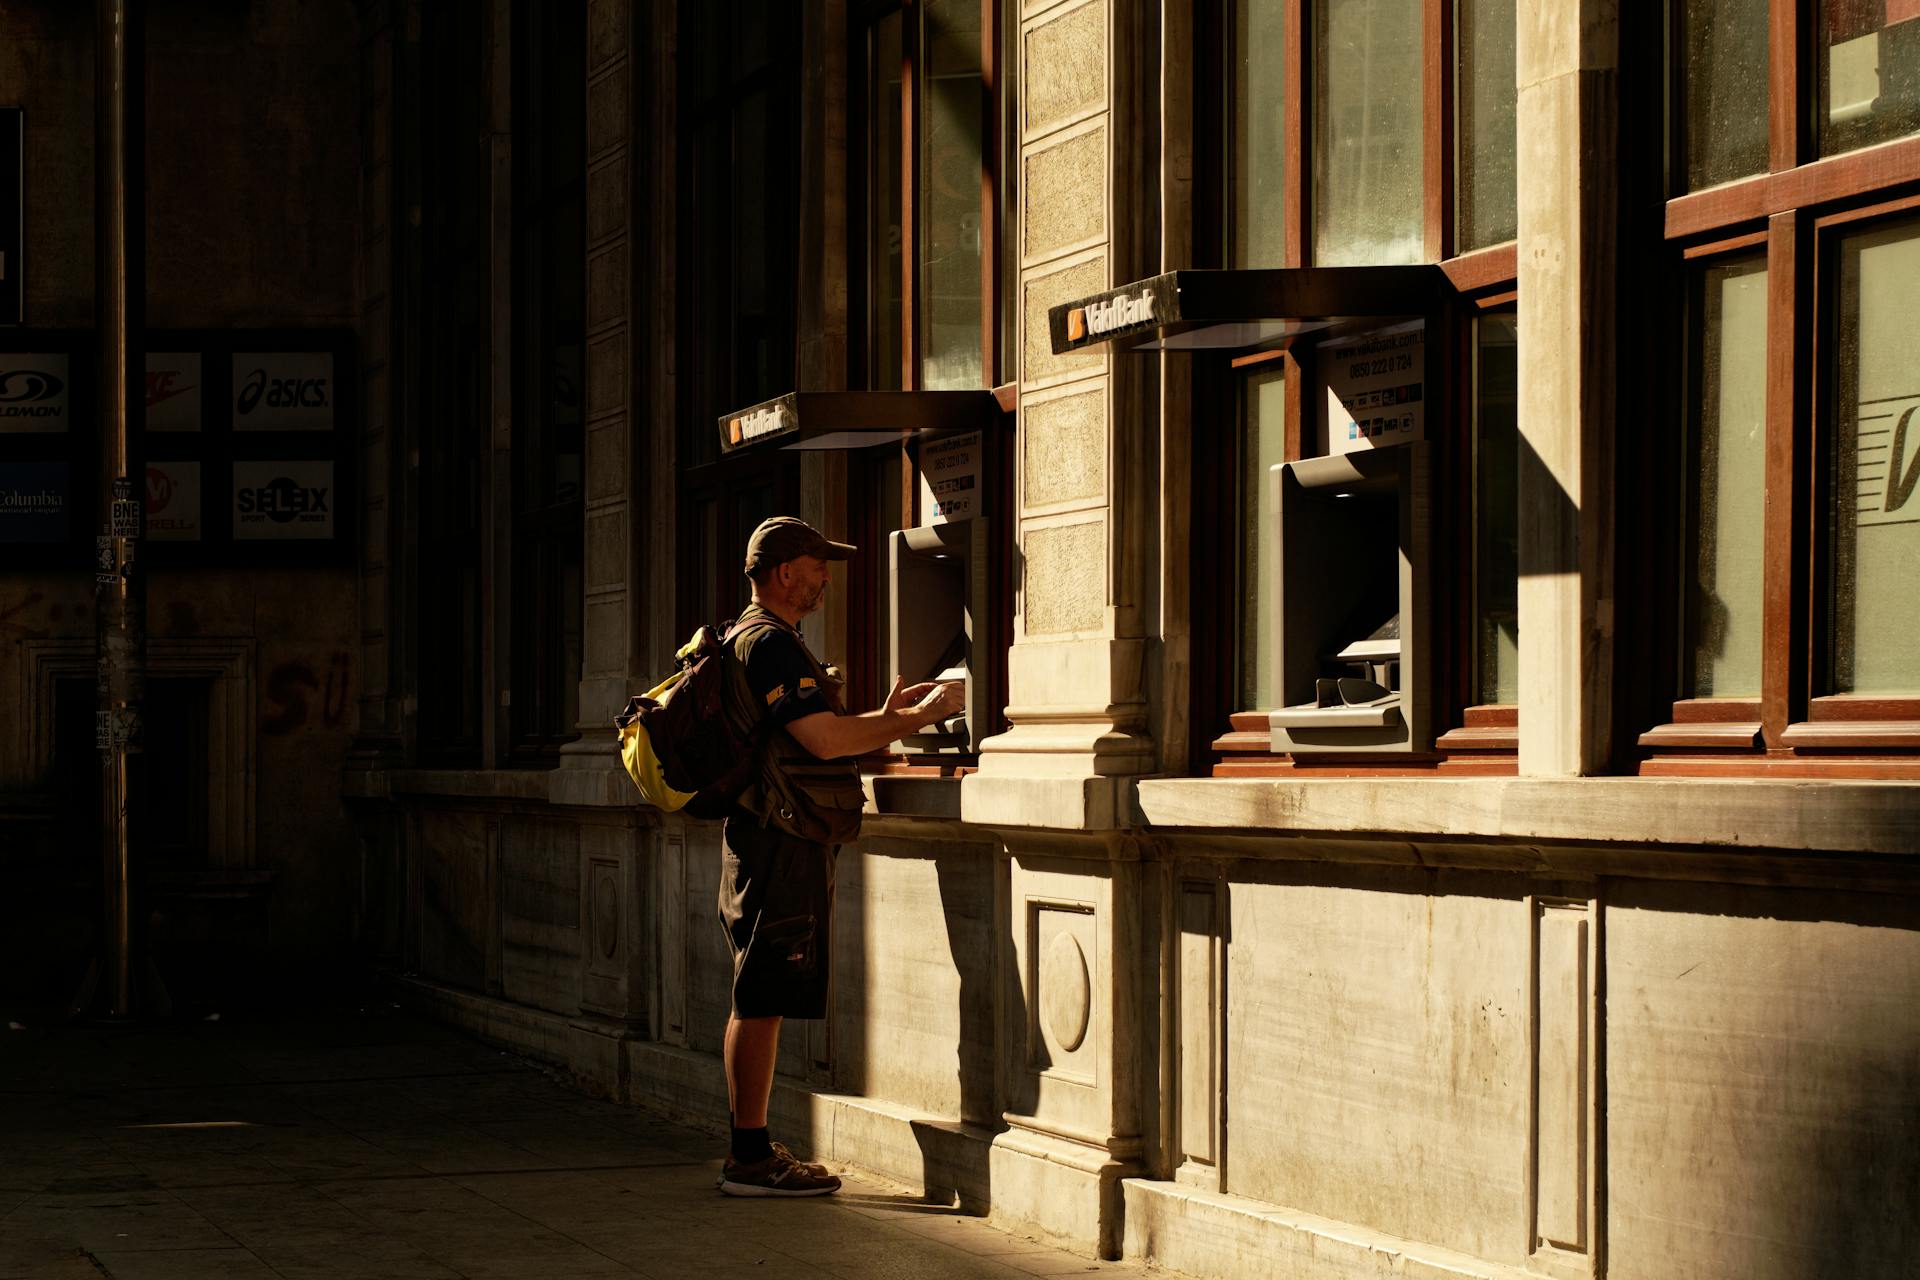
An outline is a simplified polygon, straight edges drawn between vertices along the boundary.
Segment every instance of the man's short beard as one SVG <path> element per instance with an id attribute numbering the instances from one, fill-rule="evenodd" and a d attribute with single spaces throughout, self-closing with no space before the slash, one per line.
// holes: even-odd
<path id="1" fill-rule="evenodd" d="M 828 586 L 827 581 L 821 581 L 810 596 L 796 598 L 794 602 L 798 611 L 804 615 L 812 612 L 819 608 Z"/>

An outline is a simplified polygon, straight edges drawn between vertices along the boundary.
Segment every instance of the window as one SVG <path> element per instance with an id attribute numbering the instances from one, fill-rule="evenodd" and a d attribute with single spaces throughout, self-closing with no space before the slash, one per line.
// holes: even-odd
<path id="1" fill-rule="evenodd" d="M 762 519 L 798 509 L 799 461 L 796 453 L 720 458 L 716 425 L 721 415 L 794 390 L 798 237 L 789 194 L 798 189 L 800 26 L 797 6 L 738 6 L 687 0 L 680 8 L 680 340 L 678 344 L 678 555 L 680 570 L 676 635 L 735 616 L 748 597 L 741 563 L 748 535 Z"/>
<path id="2" fill-rule="evenodd" d="M 1678 49 L 1672 72 L 1687 148 L 1665 211 L 1669 255 L 1687 269 L 1678 466 L 1685 479 L 1676 600 L 1680 623 L 1669 721 L 1643 732 L 1641 772 L 1919 776 L 1920 659 L 1912 638 L 1920 624 L 1911 566 L 1920 560 L 1920 510 L 1912 507 L 1914 434 L 1907 414 L 1920 400 L 1907 303 L 1920 279 L 1920 103 L 1920 7 L 1891 1 L 1697 0 L 1686 17 L 1704 31 Z M 1773 33 L 1763 56 L 1731 34 L 1704 35 L 1705 27 L 1727 28 L 1735 18 Z M 1702 108 L 1736 93 L 1742 109 Z M 1705 178 L 1735 179 L 1709 191 L 1692 191 Z"/>
<path id="3" fill-rule="evenodd" d="M 855 384 L 866 389 L 963 389 L 992 386 L 997 328 L 989 278 L 995 274 L 998 146 L 1004 111 L 988 83 L 988 69 L 1004 62 L 990 56 L 997 30 L 993 0 L 924 0 L 914 5 L 876 3 L 851 23 L 854 65 L 863 71 L 853 130 L 864 163 L 849 166 L 857 189 L 850 206 L 861 211 L 854 252 L 861 286 L 854 318 L 861 331 Z"/>
<path id="4" fill-rule="evenodd" d="M 490 332 L 487 156 L 477 142 L 486 132 L 483 25 L 437 8 L 428 11 L 422 36 L 420 165 L 422 318 L 419 384 L 413 411 L 419 443 L 415 681 L 418 699 L 416 754 L 422 763 L 482 767 L 483 677 L 487 626 L 482 615 L 481 554 L 486 539 L 483 503 L 488 445 Z"/>
<path id="5" fill-rule="evenodd" d="M 1012 90 L 1003 74 L 1013 61 L 1003 0 L 879 0 L 849 7 L 849 62 L 859 73 L 849 126 L 856 157 L 849 164 L 853 281 L 851 388 L 876 391 L 986 391 L 1010 375 L 1012 308 L 1002 305 L 1003 283 L 1014 270 L 1009 195 L 1000 181 L 1014 137 Z M 851 505 L 849 531 L 866 552 L 849 565 L 849 661 L 857 677 L 849 698 L 855 707 L 878 706 L 892 685 L 888 630 L 900 587 L 891 562 L 896 534 L 942 522 L 922 474 L 921 459 L 932 450 L 973 470 L 979 486 L 978 520 L 986 521 L 985 565 L 975 565 L 972 534 L 963 540 L 968 573 L 984 568 L 989 580 L 987 617 L 975 617 L 970 664 L 1011 645 L 1012 423 L 982 430 L 970 448 L 962 436 L 914 438 L 849 454 L 846 464 Z M 886 770 L 966 768 L 973 757 L 927 739 L 917 749 L 942 752 L 942 763 L 876 758 L 869 767 Z M 901 572 L 945 589 L 940 570 L 903 550 Z M 1004 673 L 996 656 L 989 673 L 986 706 L 1004 708 Z M 973 739 L 998 730 L 998 723 L 968 726 Z M 899 672 L 910 681 L 934 676 L 931 670 Z"/>
<path id="6" fill-rule="evenodd" d="M 1465 305 L 1410 332 L 1383 316 L 1383 337 L 1410 343 L 1431 467 L 1435 580 L 1431 640 L 1436 739 L 1431 751 L 1392 760 L 1276 756 L 1266 716 L 1281 697 L 1271 566 L 1280 552 L 1271 474 L 1277 464 L 1327 452 L 1329 362 L 1326 344 L 1309 334 L 1285 350 L 1194 357 L 1195 630 L 1232 638 L 1209 654 L 1196 645 L 1194 707 L 1218 735 L 1197 744 L 1198 766 L 1224 775 L 1304 768 L 1512 771 L 1517 728 L 1517 486 L 1515 260 L 1516 225 L 1515 0 L 1236 0 L 1217 15 L 1200 12 L 1195 31 L 1196 266 L 1259 267 L 1442 265 Z"/>
<path id="7" fill-rule="evenodd" d="M 563 6 L 550 13 L 523 2 L 515 7 L 513 38 L 513 337 L 511 698 L 507 710 L 514 756 L 548 763 L 559 744 L 575 736 L 583 622 L 582 565 L 584 530 L 583 334 L 585 306 L 584 184 L 586 23 L 580 6 Z"/>

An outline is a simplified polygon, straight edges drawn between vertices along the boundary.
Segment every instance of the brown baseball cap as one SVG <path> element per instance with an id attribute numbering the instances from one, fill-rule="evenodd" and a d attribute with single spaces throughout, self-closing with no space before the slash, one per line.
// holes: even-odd
<path id="1" fill-rule="evenodd" d="M 744 571 L 750 575 L 762 567 L 774 567 L 805 555 L 811 555 L 823 560 L 846 560 L 859 549 L 855 546 L 830 540 L 801 519 L 791 516 L 777 516 L 765 520 L 754 530 L 747 543 Z"/>

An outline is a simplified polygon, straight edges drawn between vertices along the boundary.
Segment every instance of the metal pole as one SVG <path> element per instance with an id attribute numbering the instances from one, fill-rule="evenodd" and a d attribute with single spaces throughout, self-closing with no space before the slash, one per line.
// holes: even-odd
<path id="1" fill-rule="evenodd" d="M 123 1018 L 133 1014 L 135 1000 L 132 925 L 132 817 L 129 806 L 129 758 L 141 750 L 141 710 L 145 673 L 145 589 L 137 561 L 145 494 L 145 477 L 130 429 L 130 384 L 136 375 L 144 392 L 144 360 L 139 357 L 144 265 L 138 246 L 144 234 L 139 148 L 143 147 L 141 51 L 129 32 L 128 0 L 98 0 L 96 54 L 96 322 L 101 459 L 98 494 L 100 521 L 95 567 L 98 692 L 96 742 L 101 754 L 101 852 L 103 860 L 103 945 L 108 1017 Z"/>

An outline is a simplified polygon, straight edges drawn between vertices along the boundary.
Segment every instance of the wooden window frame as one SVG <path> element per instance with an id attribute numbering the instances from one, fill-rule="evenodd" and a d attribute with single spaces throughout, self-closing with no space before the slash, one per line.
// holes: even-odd
<path id="1" fill-rule="evenodd" d="M 1834 432 L 1828 335 L 1832 330 L 1834 264 L 1840 235 L 1869 220 L 1895 218 L 1920 208 L 1920 134 L 1820 158 L 1813 130 L 1818 7 L 1795 0 L 1769 0 L 1769 171 L 1698 192 L 1672 194 L 1664 206 L 1664 240 L 1669 260 L 1683 262 L 1764 245 L 1768 272 L 1768 349 L 1785 355 L 1769 361 L 1765 391 L 1766 502 L 1763 538 L 1762 690 L 1758 699 L 1679 699 L 1671 702 L 1671 721 L 1640 734 L 1637 771 L 1644 775 L 1920 778 L 1920 698 L 1822 694 L 1819 676 L 1828 642 L 1820 553 L 1825 467 Z M 1676 89 L 1682 71 L 1676 63 L 1665 70 Z"/>
<path id="2" fill-rule="evenodd" d="M 1433 620 L 1435 725 L 1444 727 L 1427 753 L 1296 757 L 1271 751 L 1265 711 L 1234 707 L 1240 658 L 1236 642 L 1194 647 L 1190 696 L 1197 726 L 1189 769 L 1214 776 L 1499 776 L 1517 774 L 1517 705 L 1473 705 L 1473 616 L 1457 610 Z M 1422 225 L 1428 260 L 1437 263 L 1464 301 L 1428 333 L 1429 371 L 1441 360 L 1458 371 L 1472 358 L 1473 318 L 1483 311 L 1512 307 L 1517 297 L 1517 247 L 1514 241 L 1457 252 L 1457 0 L 1422 0 Z M 1203 13 L 1195 32 L 1193 150 L 1203 175 L 1195 183 L 1196 266 L 1229 266 L 1231 46 L 1228 13 Z M 1282 16 L 1285 184 L 1281 205 L 1285 267 L 1311 266 L 1312 51 L 1309 0 L 1287 0 Z M 1445 380 L 1444 420 L 1429 423 L 1435 458 L 1434 546 L 1449 549 L 1470 548 L 1473 487 L 1470 379 L 1450 375 Z M 1308 457 L 1314 440 L 1305 430 L 1312 382 L 1312 346 L 1292 351 L 1250 353 L 1235 357 L 1195 355 L 1193 422 L 1215 422 L 1239 396 L 1240 371 L 1275 358 L 1287 361 L 1285 459 Z M 1194 528 L 1192 564 L 1194 635 L 1238 636 L 1232 602 L 1239 555 L 1228 517 Z M 1196 429 L 1192 464 L 1197 510 L 1205 510 L 1223 478 L 1239 493 L 1238 434 Z M 1435 584 L 1435 601 L 1470 595 L 1472 556 L 1436 555 L 1436 566 L 1452 565 L 1452 582 Z"/>
<path id="3" fill-rule="evenodd" d="M 1017 389 L 1009 363 L 1014 356 L 999 311 L 1013 290 L 1006 274 L 1012 214 L 1004 175 L 1017 152 L 1009 38 L 1019 27 L 1005 0 L 979 0 L 983 89 L 980 191 L 980 336 L 983 380 L 1009 418 L 1017 411 Z M 848 8 L 846 62 L 853 75 L 848 136 L 858 148 L 870 137 L 868 67 L 873 29 L 895 12 L 901 16 L 901 134 L 897 170 L 901 183 L 900 388 L 922 390 L 923 329 L 919 312 L 921 249 L 918 220 L 923 187 L 919 137 L 923 21 L 921 0 L 867 0 Z M 988 704 L 1003 711 L 991 732 L 1004 732 L 1008 695 L 1006 661 L 1013 639 L 1012 601 L 1014 457 L 1012 421 L 982 428 L 984 478 L 996 497 L 986 518 L 992 521 L 989 604 L 994 633 L 978 643 L 997 656 Z M 855 671 L 875 671 L 883 656 L 878 584 L 889 529 L 882 529 L 870 495 L 880 471 L 875 449 L 849 460 L 850 517 L 862 546 L 873 549 L 850 572 L 848 660 Z M 858 385 L 872 385 L 876 371 L 866 367 L 868 302 L 874 264 L 868 259 L 869 160 L 862 149 L 848 163 L 848 258 L 850 265 L 849 348 Z M 880 751 L 862 758 L 863 773 L 958 777 L 978 768 L 976 753 L 911 754 Z M 919 526 L 918 442 L 903 435 L 897 454 L 901 463 L 900 528 Z M 849 709 L 871 709 L 872 701 L 865 682 L 849 685 Z"/>

